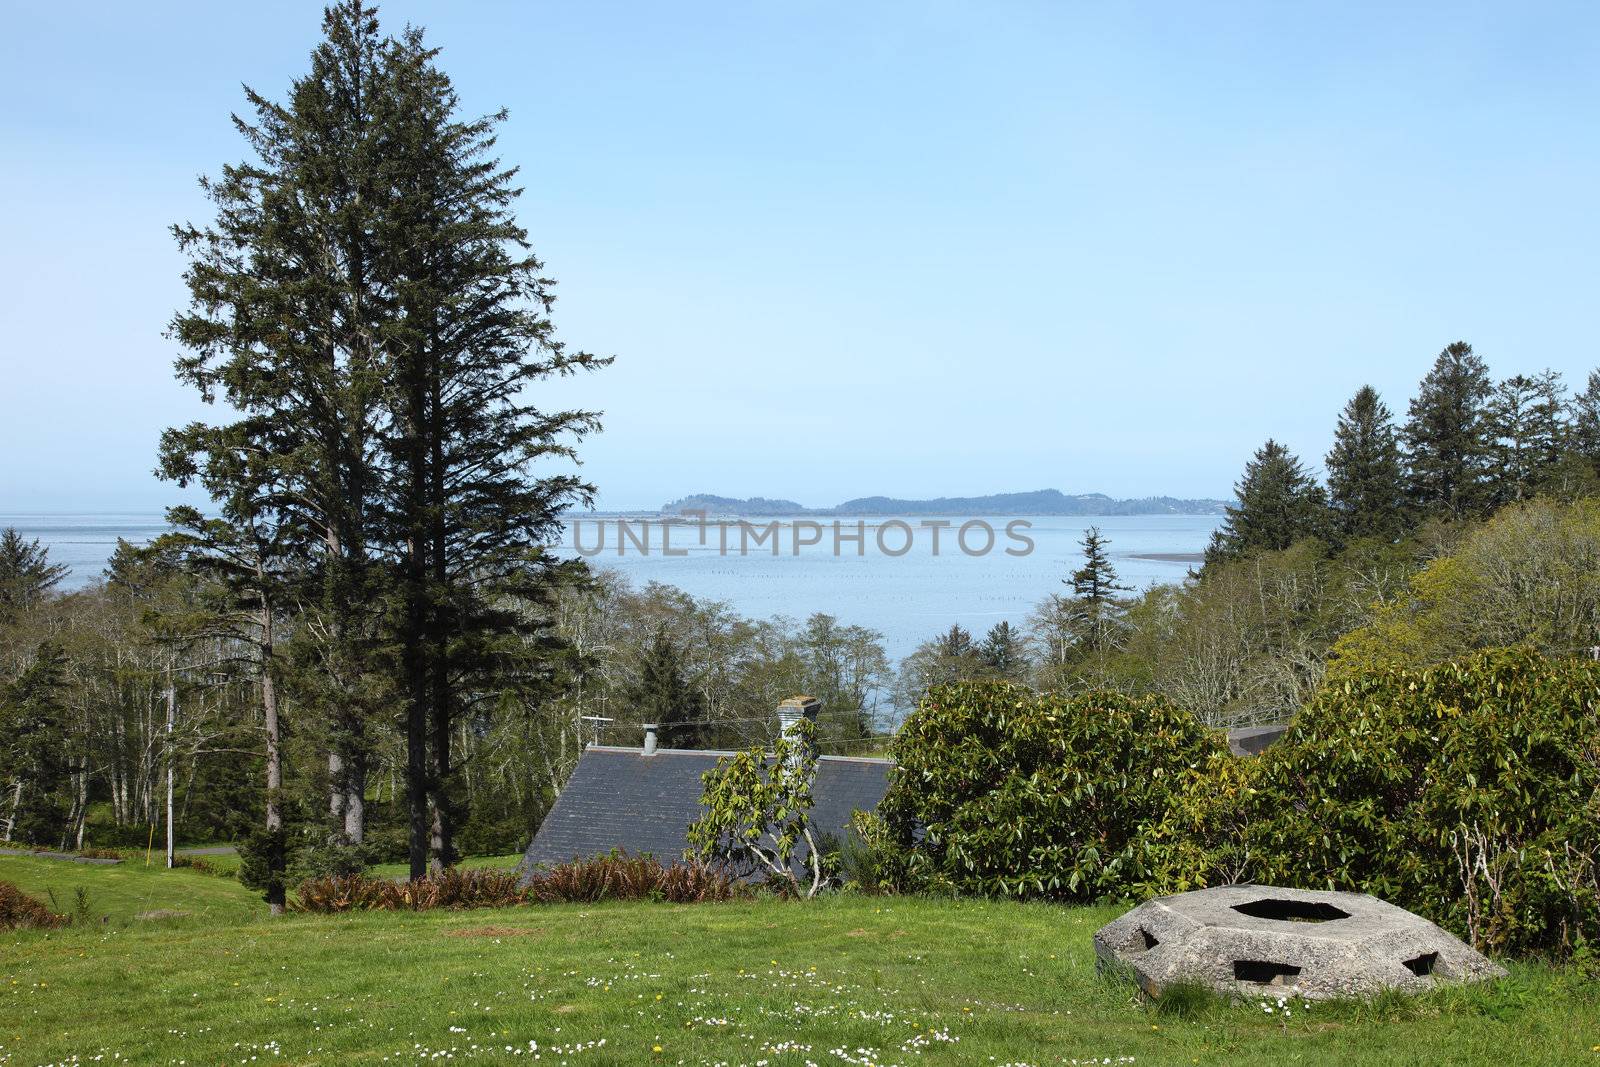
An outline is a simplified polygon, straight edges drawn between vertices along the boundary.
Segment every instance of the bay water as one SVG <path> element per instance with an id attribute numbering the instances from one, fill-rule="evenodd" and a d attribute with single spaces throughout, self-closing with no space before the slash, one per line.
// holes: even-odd
<path id="1" fill-rule="evenodd" d="M 878 631 L 893 662 L 909 654 L 920 643 L 958 623 L 978 637 L 1003 619 L 1021 627 L 1037 604 L 1052 593 L 1070 593 L 1063 581 L 1083 561 L 1079 542 L 1088 526 L 1098 526 L 1122 581 L 1135 589 L 1182 580 L 1222 519 L 1216 515 L 1115 516 L 839 519 L 843 539 L 836 541 L 832 517 L 751 519 L 752 532 L 709 524 L 705 530 L 634 519 L 623 537 L 614 517 L 584 516 L 566 528 L 562 551 L 583 554 L 593 566 L 613 568 L 638 585 L 653 581 L 674 585 L 698 597 L 714 599 L 753 619 L 784 615 L 800 621 L 816 611 Z M 142 544 L 165 530 L 158 513 L 0 513 L 0 529 L 9 526 L 49 547 L 51 559 L 71 568 L 63 587 L 74 588 L 98 580 L 119 538 Z M 982 552 L 987 536 L 976 526 L 958 543 L 958 529 L 966 522 L 982 522 L 995 532 L 994 545 Z M 1027 523 L 1009 537 L 1008 524 Z M 779 523 L 769 541 L 766 523 Z"/>

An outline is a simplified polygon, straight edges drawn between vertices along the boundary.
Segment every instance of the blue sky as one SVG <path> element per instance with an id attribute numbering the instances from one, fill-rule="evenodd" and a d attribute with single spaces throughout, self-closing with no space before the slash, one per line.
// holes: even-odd
<path id="1" fill-rule="evenodd" d="M 1224 495 L 1251 450 L 1272 435 L 1319 463 L 1339 407 L 1363 382 L 1375 384 L 1398 413 L 1440 347 L 1467 338 L 1500 376 L 1552 366 L 1579 384 L 1600 360 L 1593 313 L 1600 300 L 1600 8 L 1587 4 L 586 3 L 386 3 L 384 22 L 426 25 L 469 110 L 511 109 L 500 146 L 527 184 L 519 214 L 560 287 L 556 322 L 571 345 L 619 357 L 611 370 L 549 390 L 549 402 L 602 408 L 607 431 L 584 447 L 586 470 L 610 505 L 654 504 L 690 491 L 786 496 L 817 505 L 875 492 L 913 496 L 1050 488 L 1118 494 Z M 11 5 L 0 55 L 0 235 L 0 510 L 156 508 L 174 495 L 149 474 L 160 428 L 205 413 L 173 380 L 163 326 L 184 298 L 167 224 L 205 216 L 193 181 L 242 153 L 227 114 L 242 105 L 241 82 L 276 96 L 304 67 L 319 30 L 318 4 Z"/>

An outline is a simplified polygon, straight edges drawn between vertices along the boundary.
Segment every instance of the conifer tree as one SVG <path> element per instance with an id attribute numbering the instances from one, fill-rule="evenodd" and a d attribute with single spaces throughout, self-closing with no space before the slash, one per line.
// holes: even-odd
<path id="1" fill-rule="evenodd" d="M 1492 429 L 1486 403 L 1492 390 L 1486 366 L 1467 343 L 1457 341 L 1443 349 L 1410 404 L 1403 434 L 1408 470 L 1409 492 L 1413 505 L 1425 513 L 1457 518 L 1482 514 L 1490 504 L 1488 473 L 1492 458 Z"/>
<path id="2" fill-rule="evenodd" d="M 1129 591 L 1130 587 L 1119 583 L 1115 568 L 1105 550 L 1108 543 L 1097 527 L 1089 527 L 1080 543 L 1085 563 L 1064 581 L 1072 587 L 1074 596 L 1073 610 L 1076 626 L 1081 634 L 1079 644 L 1084 651 L 1100 651 L 1109 644 L 1109 631 L 1116 617 L 1116 594 Z"/>
<path id="3" fill-rule="evenodd" d="M 1002 620 L 988 631 L 979 649 L 979 656 L 995 676 L 1009 681 L 1019 681 L 1026 675 L 1028 666 L 1026 651 L 1022 635 L 1008 621 Z"/>
<path id="4" fill-rule="evenodd" d="M 294 81 L 283 104 L 246 88 L 252 116 L 234 120 L 253 157 L 201 182 L 217 213 L 211 225 L 173 227 L 180 249 L 189 257 L 190 306 L 174 318 L 171 333 L 189 352 L 177 361 L 178 378 L 240 415 L 231 424 L 187 426 L 164 439 L 162 469 L 170 476 L 229 467 L 219 448 L 254 456 L 252 468 L 236 467 L 240 476 L 277 485 L 284 524 L 300 533 L 304 557 L 295 570 L 304 583 L 298 593 L 317 644 L 299 696 L 328 724 L 329 813 L 335 837 L 357 844 L 364 838 L 366 770 L 372 741 L 370 724 L 392 706 L 388 677 L 379 663 L 384 576 L 373 556 L 373 503 L 377 489 L 379 402 L 384 387 L 382 349 L 394 296 L 376 270 L 379 240 L 393 237 L 392 204 L 398 192 L 383 169 L 393 123 L 385 82 L 384 47 L 374 14 L 355 0 L 346 0 L 324 12 L 324 38 L 312 54 L 310 73 Z"/>
<path id="5" fill-rule="evenodd" d="M 971 633 L 958 624 L 953 624 L 950 629 L 936 639 L 934 646 L 939 659 L 950 664 L 970 662 L 976 654 Z M 949 680 L 955 680 L 954 676 Z"/>
<path id="6" fill-rule="evenodd" d="M 1403 467 L 1391 413 L 1372 386 L 1363 386 L 1346 406 L 1339 419 L 1333 446 L 1325 460 L 1331 506 L 1336 532 L 1345 539 L 1375 537 L 1390 540 L 1404 532 L 1406 499 Z"/>
<path id="7" fill-rule="evenodd" d="M 38 540 L 25 540 L 14 528 L 8 527 L 0 534 L 0 622 L 5 622 L 16 613 L 36 605 L 67 575 L 68 569 L 65 565 L 50 563 L 47 549 L 41 546 Z"/>
<path id="8" fill-rule="evenodd" d="M 1328 536 L 1328 505 L 1325 491 L 1304 469 L 1299 460 L 1282 445 L 1270 439 L 1254 455 L 1235 488 L 1237 503 L 1226 508 L 1224 524 L 1215 532 L 1206 552 L 1205 562 L 1245 557 L 1254 552 L 1283 550 L 1302 540 Z"/>
<path id="9" fill-rule="evenodd" d="M 1072 586 L 1074 595 L 1088 604 L 1101 605 L 1112 599 L 1116 593 L 1128 591 L 1129 587 L 1118 583 L 1117 573 L 1105 550 L 1108 541 L 1103 537 L 1097 527 L 1089 527 L 1080 542 L 1084 559 L 1083 566 L 1074 571 L 1070 578 L 1064 581 Z"/>
<path id="10" fill-rule="evenodd" d="M 386 541 L 396 546 L 402 576 L 395 590 L 406 701 L 413 875 L 428 850 L 436 866 L 454 863 L 453 827 L 466 815 L 449 748 L 460 716 L 529 684 L 529 676 L 548 670 L 548 637 L 541 608 L 571 569 L 547 551 L 559 538 L 562 511 L 591 502 L 593 489 L 571 474 L 543 470 L 549 460 L 574 460 L 573 443 L 598 427 L 598 415 L 582 410 L 546 411 L 534 405 L 532 385 L 610 362 L 564 348 L 549 318 L 553 287 L 510 209 L 521 191 L 512 184 L 515 172 L 489 156 L 502 114 L 467 121 L 459 117 L 457 95 L 418 30 L 408 30 L 384 52 L 386 98 L 379 110 L 390 134 L 381 165 L 386 185 L 403 191 L 386 218 L 394 239 L 378 241 L 372 268 L 396 296 L 383 347 L 386 386 L 383 442 L 390 474 L 381 491 Z"/>
<path id="11" fill-rule="evenodd" d="M 172 455 L 203 455 L 209 463 L 204 471 L 192 470 L 183 478 L 197 477 L 219 503 L 220 517 L 208 519 L 192 506 L 169 508 L 166 518 L 175 531 L 158 539 L 152 548 L 179 553 L 186 571 L 201 577 L 204 597 L 198 624 L 245 649 L 245 668 L 256 689 L 262 715 L 264 822 L 241 846 L 241 882 L 262 890 L 272 914 L 281 914 L 286 906 L 288 836 L 284 815 L 284 733 L 279 690 L 281 667 L 278 636 L 282 606 L 296 586 L 294 545 L 298 532 L 277 520 L 283 515 L 270 485 L 262 481 L 263 470 L 248 453 L 234 453 L 216 439 L 205 448 L 187 451 L 171 438 Z"/>
<path id="12" fill-rule="evenodd" d="M 1590 371 L 1585 388 L 1573 398 L 1568 413 L 1570 428 L 1569 444 L 1572 451 L 1593 466 L 1600 469 L 1600 370 Z"/>
<path id="13" fill-rule="evenodd" d="M 1493 505 L 1531 498 L 1561 461 L 1567 447 L 1566 390 L 1559 373 L 1548 370 L 1538 376 L 1516 375 L 1498 384 L 1487 405 L 1492 435 L 1492 466 L 1490 474 Z"/>
<path id="14" fill-rule="evenodd" d="M 700 695 L 685 681 L 682 654 L 663 626 L 658 629 L 642 662 L 638 679 L 630 695 L 630 711 L 639 715 L 643 722 L 658 724 L 661 743 L 672 748 L 695 748 L 702 744 L 704 709 Z"/>
<path id="15" fill-rule="evenodd" d="M 299 702 L 321 708 L 330 726 L 330 810 L 346 839 L 361 841 L 371 725 L 398 703 L 404 710 L 412 874 L 454 861 L 454 824 L 465 814 L 450 747 L 462 717 L 546 687 L 554 645 L 543 606 L 578 567 L 552 556 L 563 509 L 590 501 L 592 489 L 573 474 L 545 471 L 547 462 L 573 460 L 575 442 L 598 426 L 595 413 L 540 408 L 531 385 L 607 362 L 562 347 L 549 320 L 553 287 L 512 213 L 515 174 L 490 156 L 501 114 L 463 120 L 454 90 L 418 31 L 381 36 L 374 12 L 356 0 L 343 0 L 324 15 L 324 39 L 283 104 L 247 90 L 254 118 L 237 123 L 255 156 L 205 185 L 218 210 L 212 226 L 176 230 L 190 263 L 191 308 L 175 320 L 173 333 L 192 353 L 179 362 L 179 376 L 242 414 L 235 423 L 174 430 L 164 444 L 163 470 L 181 481 L 203 471 L 230 471 L 224 484 L 207 485 L 220 502 L 256 498 L 256 486 L 272 486 L 273 525 L 296 534 L 284 546 L 307 619 L 291 649 L 317 639 L 297 677 Z M 236 506 L 221 517 L 236 528 L 243 520 Z M 252 456 L 248 469 L 228 456 Z"/>
<path id="16" fill-rule="evenodd" d="M 54 844 L 67 822 L 67 804 L 61 792 L 68 773 L 66 758 L 65 653 L 54 641 L 45 641 L 35 650 L 28 666 L 0 695 L 0 783 L 6 791 L 0 800 L 5 806 L 4 828 L 0 840 Z"/>

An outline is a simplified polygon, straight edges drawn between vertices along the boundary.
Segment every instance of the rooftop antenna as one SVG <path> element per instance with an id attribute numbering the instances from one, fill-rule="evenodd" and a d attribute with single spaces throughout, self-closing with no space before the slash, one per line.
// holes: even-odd
<path id="1" fill-rule="evenodd" d="M 605 726 L 615 722 L 614 718 L 591 715 L 580 716 L 580 721 L 594 724 L 594 735 L 593 744 L 598 745 L 601 740 L 601 734 Z"/>

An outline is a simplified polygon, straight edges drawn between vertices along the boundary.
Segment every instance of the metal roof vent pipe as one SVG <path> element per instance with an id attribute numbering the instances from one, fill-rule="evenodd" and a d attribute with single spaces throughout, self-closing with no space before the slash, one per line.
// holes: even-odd
<path id="1" fill-rule="evenodd" d="M 777 709 L 781 738 L 797 742 L 799 733 L 799 724 L 804 720 L 815 726 L 821 705 L 820 701 L 813 697 L 798 695 L 781 701 Z"/>
<path id="2" fill-rule="evenodd" d="M 642 755 L 647 756 L 652 756 L 656 754 L 658 747 L 659 724 L 653 723 L 643 724 L 644 736 Z"/>

